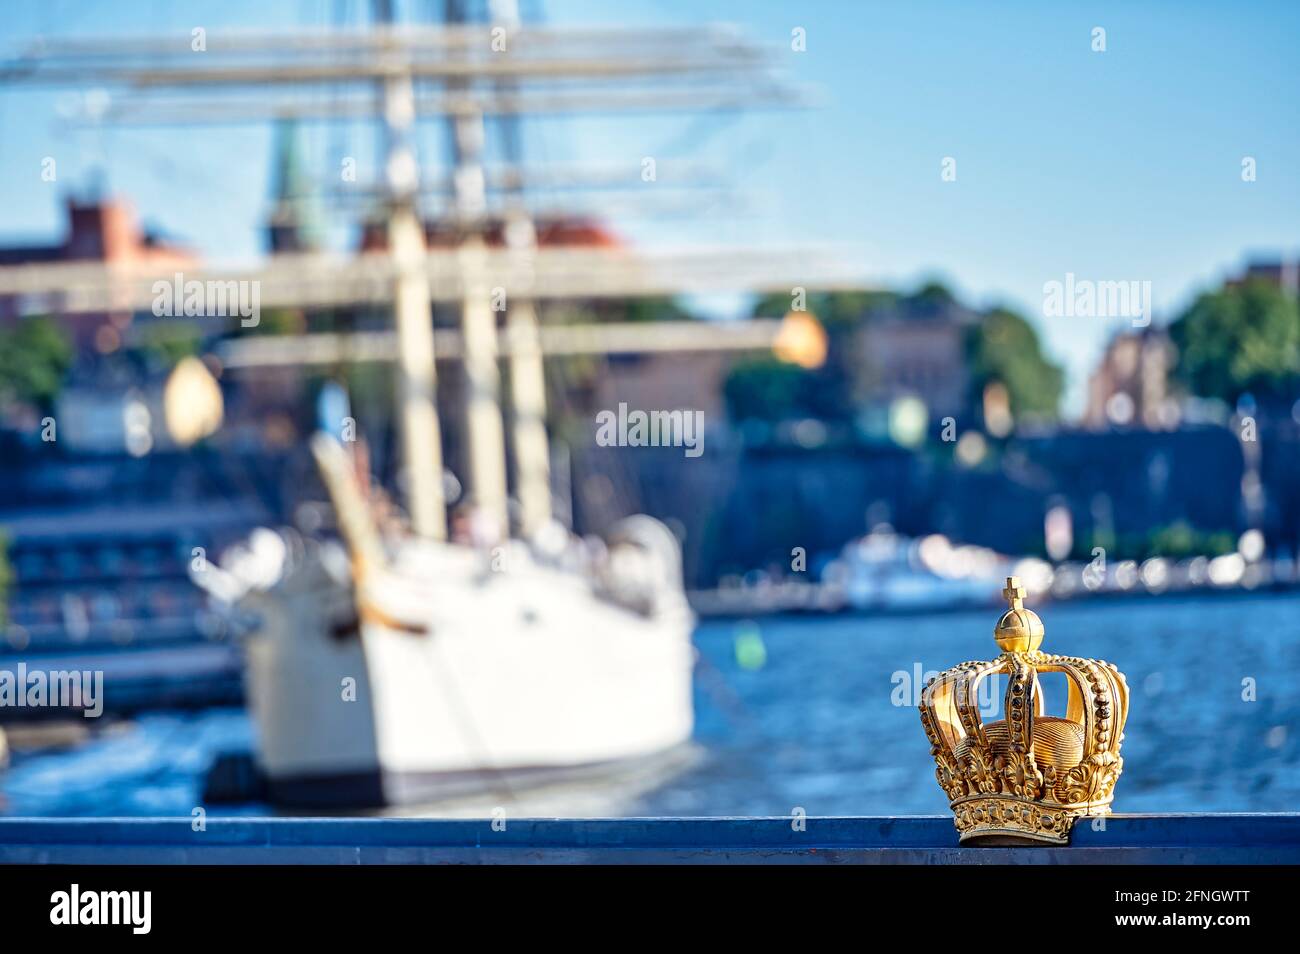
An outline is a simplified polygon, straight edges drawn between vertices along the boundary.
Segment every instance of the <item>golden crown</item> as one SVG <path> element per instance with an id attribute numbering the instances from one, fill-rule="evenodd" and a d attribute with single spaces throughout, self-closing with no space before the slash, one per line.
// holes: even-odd
<path id="1" fill-rule="evenodd" d="M 1037 614 L 1023 607 L 1025 591 L 1016 577 L 1009 577 L 1003 594 L 1010 604 L 993 631 L 1002 653 L 995 660 L 965 662 L 931 680 L 922 694 L 920 713 L 936 764 L 936 778 L 949 797 L 961 843 L 1004 845 L 1029 843 L 1068 844 L 1073 821 L 1080 816 L 1109 814 L 1114 785 L 1124 765 L 1119 754 L 1129 702 L 1124 675 L 1108 662 L 1041 653 L 1044 628 Z M 1003 719 L 985 724 L 978 711 L 976 691 L 981 681 L 1001 674 L 1007 677 Z M 1039 674 L 1063 672 L 1069 685 L 1066 718 L 1046 716 Z"/>

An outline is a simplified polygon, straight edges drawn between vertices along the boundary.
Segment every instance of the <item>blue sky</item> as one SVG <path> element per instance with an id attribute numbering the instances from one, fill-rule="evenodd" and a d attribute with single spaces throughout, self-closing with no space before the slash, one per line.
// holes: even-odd
<path id="1" fill-rule="evenodd" d="M 908 3 L 633 0 L 522 0 L 526 17 L 540 10 L 548 23 L 650 25 L 730 22 L 779 49 L 792 78 L 820 88 L 822 106 L 813 112 L 756 114 L 722 124 L 692 119 L 547 120 L 525 130 L 529 153 L 541 161 L 566 158 L 635 162 L 645 155 L 701 158 L 752 198 L 753 209 L 647 221 L 616 220 L 622 233 L 643 242 L 830 242 L 844 244 L 872 284 L 906 287 L 930 276 L 942 277 L 977 304 L 1008 303 L 1037 323 L 1049 350 L 1071 373 L 1070 407 L 1079 408 L 1088 369 L 1122 319 L 1043 317 L 1043 284 L 1072 272 L 1080 278 L 1150 280 L 1159 321 L 1251 258 L 1300 253 L 1300 70 L 1296 57 L 1300 4 L 1291 2 L 912 2 Z M 53 238 L 62 228 L 61 196 L 102 163 L 112 190 L 131 196 L 146 221 L 224 259 L 256 257 L 267 192 L 270 136 L 264 128 L 196 128 L 178 132 L 72 129 L 56 120 L 59 94 L 6 87 L 0 97 L 0 238 Z M 7 0 L 0 47 L 6 57 L 35 35 L 103 35 L 330 24 L 337 1 Z M 366 151 L 374 136 L 365 128 L 339 132 L 318 128 L 304 131 L 317 156 Z M 40 182 L 40 162 L 48 154 L 60 160 L 57 183 Z M 1248 155 L 1257 161 L 1257 181 L 1242 182 L 1240 161 Z M 790 30 L 806 29 L 807 51 L 790 52 Z M 957 181 L 940 180 L 943 157 L 957 159 Z M 1091 30 L 1106 29 L 1107 52 L 1091 51 Z M 438 132 L 431 128 L 421 141 L 440 160 Z M 342 0 L 341 9 L 354 20 L 368 4 Z"/>

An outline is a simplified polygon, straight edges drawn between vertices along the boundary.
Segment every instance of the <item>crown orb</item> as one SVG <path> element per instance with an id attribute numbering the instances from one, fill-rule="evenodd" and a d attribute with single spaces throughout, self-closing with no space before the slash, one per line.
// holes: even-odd
<path id="1" fill-rule="evenodd" d="M 1022 605 L 1026 592 L 1018 577 L 1007 577 L 1007 584 L 1001 593 L 1008 603 L 1008 608 L 999 619 L 994 631 L 994 637 L 1000 648 L 1007 652 L 1035 652 L 1042 643 L 1044 632 L 1043 624 L 1037 614 Z"/>
<path id="2" fill-rule="evenodd" d="M 1044 628 L 1038 615 L 1024 606 L 1026 591 L 1017 577 L 1008 577 L 1002 593 L 1008 604 L 993 632 L 1002 653 L 993 661 L 964 663 L 932 680 L 923 694 L 920 715 L 936 765 L 936 776 L 949 798 L 962 845 L 1068 844 L 1075 818 L 1109 813 L 1114 787 L 1124 765 L 1119 753 L 1128 706 L 1128 690 L 1123 674 L 1110 662 L 1041 653 Z M 1002 718 L 985 723 L 972 703 L 980 682 L 1001 676 L 1007 683 Z M 1047 715 L 1039 675 L 1062 672 L 1069 688 L 1064 717 Z"/>

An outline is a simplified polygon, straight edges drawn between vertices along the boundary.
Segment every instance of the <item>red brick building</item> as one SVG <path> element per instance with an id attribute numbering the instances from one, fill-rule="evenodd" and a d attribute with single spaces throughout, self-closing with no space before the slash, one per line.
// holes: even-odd
<path id="1" fill-rule="evenodd" d="M 63 239 L 55 244 L 0 247 L 0 266 L 70 262 L 97 262 L 125 268 L 157 268 L 161 274 L 191 266 L 197 261 L 194 251 L 169 242 L 142 228 L 130 203 L 122 199 L 111 198 L 84 202 L 71 197 L 66 202 L 67 230 Z M 64 314 L 63 319 L 79 349 L 109 350 L 132 319 L 131 313 L 112 313 Z M 20 296 L 0 296 L 0 321 L 11 323 L 26 314 L 38 314 L 44 310 L 42 303 L 27 300 Z"/>

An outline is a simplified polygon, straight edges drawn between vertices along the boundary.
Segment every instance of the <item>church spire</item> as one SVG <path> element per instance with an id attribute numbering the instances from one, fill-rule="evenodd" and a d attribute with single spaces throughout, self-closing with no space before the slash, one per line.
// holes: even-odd
<path id="1" fill-rule="evenodd" d="M 322 227 L 316 195 L 305 168 L 300 146 L 297 125 L 294 120 L 280 120 L 277 124 L 272 176 L 273 205 L 267 231 L 271 253 L 298 252 L 317 250 L 323 244 Z"/>

